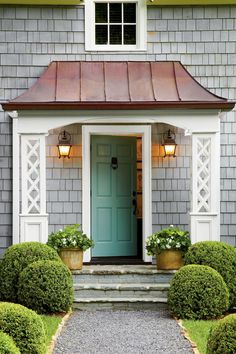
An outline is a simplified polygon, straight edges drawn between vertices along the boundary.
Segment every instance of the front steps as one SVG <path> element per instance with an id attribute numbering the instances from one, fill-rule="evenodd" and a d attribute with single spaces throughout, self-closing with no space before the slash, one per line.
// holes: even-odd
<path id="1" fill-rule="evenodd" d="M 143 310 L 147 309 L 154 310 L 167 306 L 167 295 L 170 281 L 175 271 L 157 271 L 156 266 L 148 265 L 92 265 L 90 266 L 84 266 L 82 271 L 73 271 L 73 276 L 75 293 L 74 308 L 81 310 L 97 310 L 101 309 L 124 310 Z"/>

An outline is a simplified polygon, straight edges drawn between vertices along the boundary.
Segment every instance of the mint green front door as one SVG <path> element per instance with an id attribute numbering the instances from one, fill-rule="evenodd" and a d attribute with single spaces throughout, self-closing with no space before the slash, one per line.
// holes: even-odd
<path id="1" fill-rule="evenodd" d="M 92 251 L 93 257 L 132 256 L 137 256 L 137 222 L 135 214 L 136 176 L 136 138 L 132 137 L 100 136 L 92 136 L 92 155 L 91 170 L 92 188 L 91 192 L 92 216 L 92 237 L 96 245 Z"/>

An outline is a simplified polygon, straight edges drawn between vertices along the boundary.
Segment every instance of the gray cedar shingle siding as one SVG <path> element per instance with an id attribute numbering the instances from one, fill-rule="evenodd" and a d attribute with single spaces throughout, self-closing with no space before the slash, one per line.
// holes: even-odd
<path id="1" fill-rule="evenodd" d="M 236 6 L 206 7 L 148 7 L 148 53 L 85 53 L 84 48 L 84 6 L 68 7 L 14 7 L 0 6 L 0 72 L 0 101 L 16 97 L 34 83 L 51 60 L 180 60 L 200 83 L 215 93 L 236 100 L 236 25 Z M 190 207 L 189 203 L 191 151 L 191 139 L 182 135 L 180 129 L 177 133 L 178 144 L 182 140 L 180 147 L 181 154 L 168 167 L 157 156 L 153 158 L 153 230 L 170 222 L 188 228 L 186 213 Z M 48 208 L 51 231 L 63 222 L 81 222 L 81 157 L 73 166 L 73 160 L 62 169 L 59 161 L 49 150 L 51 145 L 49 137 L 47 164 Z M 224 117 L 221 124 L 221 190 L 221 230 L 222 240 L 236 245 L 236 165 L 235 161 L 236 145 L 236 127 L 235 112 Z M 12 198 L 11 187 L 11 122 L 7 115 L 0 112 L 0 233 L 0 251 L 11 243 L 11 202 Z M 156 125 L 153 129 L 153 143 L 161 138 Z M 59 186 L 58 190 L 52 189 Z"/>

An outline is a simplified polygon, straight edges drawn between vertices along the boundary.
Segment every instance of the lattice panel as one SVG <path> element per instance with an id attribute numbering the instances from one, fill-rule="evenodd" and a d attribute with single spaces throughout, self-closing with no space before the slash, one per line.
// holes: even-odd
<path id="1" fill-rule="evenodd" d="M 210 187 L 211 179 L 210 181 L 211 171 L 211 138 L 198 138 L 197 141 L 197 212 L 210 212 L 210 198 L 211 196 L 210 191 L 211 185 Z"/>
<path id="2" fill-rule="evenodd" d="M 27 192 L 27 214 L 36 214 L 40 213 L 40 139 L 30 139 L 32 140 L 27 140 L 26 145 L 26 162 L 27 166 L 26 169 L 27 189 L 26 194 Z"/>

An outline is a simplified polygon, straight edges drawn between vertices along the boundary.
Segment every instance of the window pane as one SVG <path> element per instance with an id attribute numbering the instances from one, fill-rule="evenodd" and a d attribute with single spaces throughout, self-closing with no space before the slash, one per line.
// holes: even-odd
<path id="1" fill-rule="evenodd" d="M 134 25 L 125 25 L 124 28 L 124 44 L 128 44 L 132 45 L 136 44 L 136 26 Z"/>
<path id="2" fill-rule="evenodd" d="M 120 25 L 111 25 L 110 28 L 110 44 L 122 44 L 122 26 Z"/>
<path id="3" fill-rule="evenodd" d="M 95 33 L 96 43 L 97 44 L 108 44 L 108 26 L 106 25 L 96 25 Z"/>
<path id="4" fill-rule="evenodd" d="M 110 23 L 121 23 L 122 21 L 122 12 L 121 8 L 122 4 L 120 3 L 110 3 L 109 7 L 110 19 Z"/>
<path id="5" fill-rule="evenodd" d="M 124 23 L 136 23 L 136 4 L 134 3 L 124 3 Z"/>
<path id="6" fill-rule="evenodd" d="M 107 4 L 105 3 L 96 3 L 95 6 L 95 19 L 96 23 L 107 23 Z"/>

